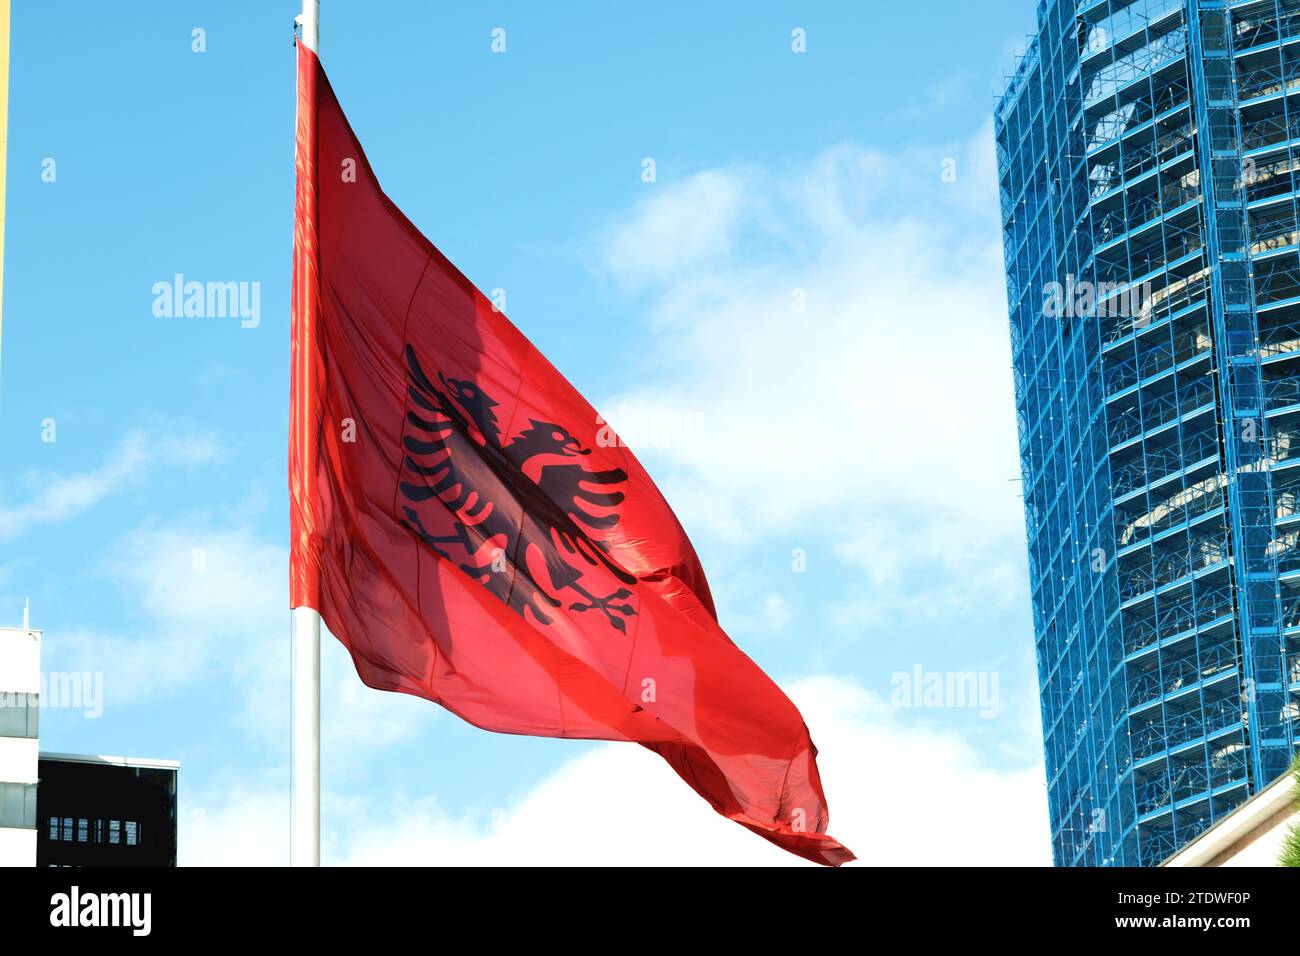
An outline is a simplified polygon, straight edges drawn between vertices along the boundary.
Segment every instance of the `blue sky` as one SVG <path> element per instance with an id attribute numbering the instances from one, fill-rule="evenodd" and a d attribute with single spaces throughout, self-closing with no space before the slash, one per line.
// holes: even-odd
<path id="1" fill-rule="evenodd" d="M 956 858 L 1040 863 L 1048 853 L 989 116 L 999 84 L 1032 21 L 1032 3 L 934 2 L 925 11 L 847 2 L 806 4 L 656 5 L 323 2 L 321 59 L 387 193 L 482 289 L 505 289 L 508 315 L 626 435 L 642 423 L 693 423 L 691 432 L 637 449 L 696 543 L 713 586 L 723 626 L 801 705 L 821 752 L 834 833 L 868 861 L 954 860 L 953 840 L 923 822 L 940 811 L 971 835 Z M 294 87 L 293 2 L 138 2 L 121 6 L 14 4 L 0 431 L 0 619 L 15 625 L 29 596 L 48 671 L 102 674 L 103 714 L 53 706 L 42 713 L 42 748 L 181 759 L 181 862 L 281 862 L 287 858 L 287 512 L 285 467 Z M 425 702 L 362 688 L 338 645 L 326 638 L 324 702 L 325 862 L 572 861 L 786 863 L 785 855 L 720 819 L 641 748 L 486 735 Z M 154 316 L 152 286 L 179 273 L 192 280 L 259 283 L 260 321 Z M 896 674 L 972 674 L 996 690 L 995 707 L 898 706 Z M 791 51 L 793 29 L 806 30 L 807 52 Z M 496 27 L 507 31 L 504 54 L 489 48 Z"/>

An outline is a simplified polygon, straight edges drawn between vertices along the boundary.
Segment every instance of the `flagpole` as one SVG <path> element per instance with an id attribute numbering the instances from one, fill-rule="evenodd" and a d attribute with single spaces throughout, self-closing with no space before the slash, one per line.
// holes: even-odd
<path id="1" fill-rule="evenodd" d="M 321 619 L 318 611 L 310 607 L 295 607 L 291 611 L 291 866 L 316 867 L 320 866 L 320 641 Z M 319 0 L 303 0 L 302 12 L 297 21 L 301 28 L 301 43 L 315 53 L 319 53 Z"/>

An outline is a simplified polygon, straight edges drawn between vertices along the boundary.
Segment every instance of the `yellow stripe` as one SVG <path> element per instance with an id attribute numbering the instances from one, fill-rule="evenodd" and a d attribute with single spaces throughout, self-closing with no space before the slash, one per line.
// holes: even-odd
<path id="1" fill-rule="evenodd" d="M 2 333 L 3 297 L 5 196 L 7 168 L 7 145 L 10 35 L 10 0 L 0 0 L 0 333 Z"/>

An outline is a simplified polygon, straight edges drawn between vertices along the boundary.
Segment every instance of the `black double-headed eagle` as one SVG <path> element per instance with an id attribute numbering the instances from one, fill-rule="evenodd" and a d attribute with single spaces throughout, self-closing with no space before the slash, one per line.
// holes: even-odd
<path id="1" fill-rule="evenodd" d="M 613 629 L 626 632 L 626 618 L 635 614 L 629 588 L 637 580 L 612 559 L 601 537 L 617 525 L 624 493 L 614 488 L 628 481 L 623 469 L 590 470 L 581 461 L 591 452 L 563 426 L 535 419 L 505 442 L 494 410 L 498 404 L 473 381 L 438 377 L 438 385 L 427 376 L 409 343 L 405 348 L 409 400 L 403 444 L 405 453 L 400 483 L 406 526 L 426 545 L 474 579 L 523 618 L 526 610 L 541 625 L 551 624 L 551 610 L 567 605 L 572 612 L 600 611 Z"/>

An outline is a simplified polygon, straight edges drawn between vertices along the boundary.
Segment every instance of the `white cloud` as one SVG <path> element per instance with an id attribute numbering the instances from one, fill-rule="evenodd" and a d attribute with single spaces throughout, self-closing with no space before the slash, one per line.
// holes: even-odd
<path id="1" fill-rule="evenodd" d="M 722 554 L 726 561 L 709 563 L 711 589 L 716 606 L 723 609 L 729 634 L 746 635 L 746 641 L 761 641 L 781 635 L 798 617 L 799 592 L 789 579 L 773 578 L 767 570 L 746 560 L 746 554 Z"/>
<path id="2" fill-rule="evenodd" d="M 183 766 L 178 811 L 178 865 L 183 866 L 282 866 L 289 862 L 289 807 L 287 791 L 276 790 L 267 777 L 251 780 L 242 772 L 235 778 L 211 782 L 205 789 L 195 790 L 185 784 L 185 770 Z M 287 770 L 279 775 L 287 777 Z"/>
<path id="3" fill-rule="evenodd" d="M 110 720 L 119 708 L 158 707 L 160 698 L 228 687 L 222 712 L 200 726 L 203 731 L 228 737 L 233 727 L 247 733 L 240 746 L 254 743 L 275 754 L 287 747 L 289 670 L 288 549 L 261 536 L 244 515 L 220 521 L 200 514 L 172 524 L 147 524 L 114 543 L 102 569 L 125 599 L 138 626 L 107 632 L 95 629 L 63 629 L 46 637 L 47 664 L 56 663 L 63 669 L 103 674 L 105 711 Z M 360 681 L 347 653 L 328 632 L 322 634 L 322 739 L 335 771 L 344 773 L 432 724 L 441 711 L 408 695 L 371 693 Z"/>
<path id="4" fill-rule="evenodd" d="M 633 744 L 598 745 L 569 761 L 507 807 L 461 816 L 448 815 L 433 799 L 375 800 L 325 793 L 323 842 L 325 863 L 354 865 L 796 865 L 804 862 L 717 815 L 654 755 Z M 911 720 L 849 680 L 815 676 L 788 688 L 812 729 L 832 816 L 831 831 L 869 865 L 1051 865 L 1041 765 L 999 772 L 968 742 Z M 256 791 L 218 792 L 215 802 L 197 794 L 207 832 L 195 832 L 195 814 L 182 812 L 182 862 L 189 864 L 283 863 L 287 852 L 287 792 L 265 787 Z M 238 838 L 219 840 L 212 833 L 239 834 Z"/>
<path id="5" fill-rule="evenodd" d="M 110 453 L 99 468 L 73 475 L 41 473 L 28 476 L 27 484 L 36 490 L 27 501 L 15 506 L 0 505 L 0 540 L 13 540 L 35 526 L 68 520 L 89 510 L 108 497 L 138 482 L 156 465 L 193 465 L 209 461 L 218 456 L 217 444 L 205 436 L 152 435 L 142 430 L 134 430 Z"/>
<path id="6" fill-rule="evenodd" d="M 957 183 L 941 180 L 945 151 L 888 156 L 849 145 L 828 149 L 801 169 L 782 172 L 711 170 L 678 185 L 663 184 L 616 233 L 605 265 L 617 281 L 643 285 L 651 294 L 656 339 L 635 384 L 601 405 L 644 420 L 672 412 L 698 415 L 706 424 L 706 439 L 649 449 L 644 454 L 689 529 L 702 529 L 735 545 L 765 534 L 829 534 L 838 545 L 836 557 L 866 571 L 869 601 L 888 599 L 900 582 L 937 578 L 934 571 L 981 572 L 963 591 L 928 595 L 947 610 L 954 599 L 1004 604 L 1022 592 L 1023 512 L 1013 478 L 1019 473 L 990 131 L 955 154 Z M 695 209 L 705 209 L 709 255 L 683 255 L 677 237 L 690 231 Z M 715 227 L 722 209 L 727 228 Z"/>
<path id="7" fill-rule="evenodd" d="M 634 287 L 671 280 L 679 271 L 710 264 L 728 252 L 741 213 L 745 211 L 746 173 L 738 168 L 700 173 L 675 186 L 646 185 L 653 193 L 636 206 L 626 224 L 610 232 L 603 244 L 604 261 L 614 276 L 622 283 Z"/>
<path id="8" fill-rule="evenodd" d="M 362 683 L 345 648 L 326 632 L 322 635 L 322 751 L 327 754 L 331 771 L 338 773 L 362 773 L 364 763 L 379 752 L 418 737 L 440 720 L 458 720 L 439 707 L 412 695 L 375 691 Z"/>
<path id="9" fill-rule="evenodd" d="M 104 672 L 107 707 L 116 703 L 137 704 L 162 693 L 173 692 L 194 681 L 243 671 L 255 671 L 259 666 L 258 655 L 267 655 L 277 623 L 287 629 L 287 549 L 261 540 L 245 526 L 216 526 L 196 520 L 175 525 L 143 527 L 115 543 L 104 570 L 142 621 L 137 631 L 126 633 L 105 633 L 93 630 L 68 630 L 51 636 L 49 649 L 75 670 Z"/>
<path id="10" fill-rule="evenodd" d="M 788 601 L 780 594 L 773 592 L 766 595 L 763 600 L 762 609 L 763 618 L 768 628 L 775 631 L 784 629 L 792 620 L 792 612 Z"/>

